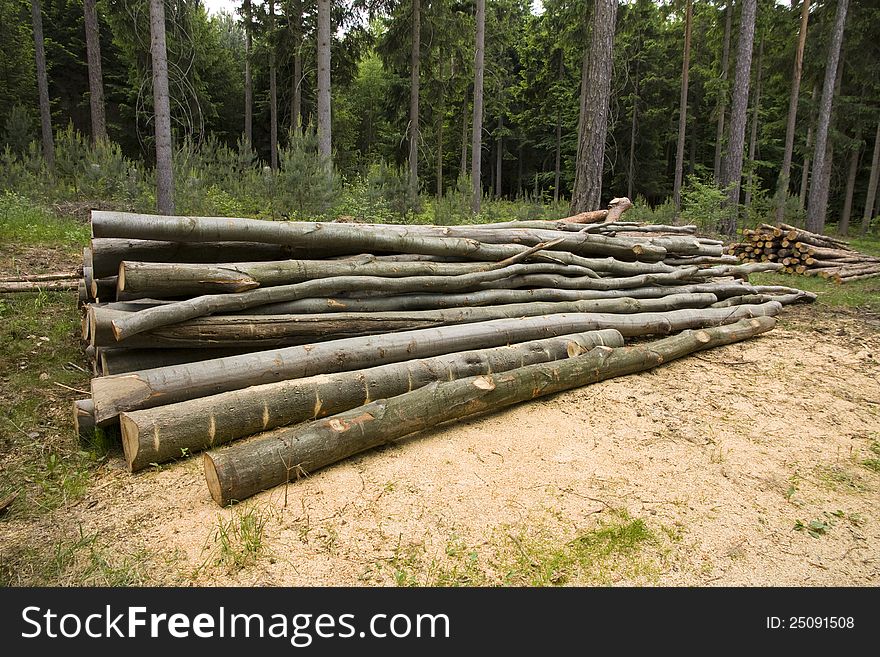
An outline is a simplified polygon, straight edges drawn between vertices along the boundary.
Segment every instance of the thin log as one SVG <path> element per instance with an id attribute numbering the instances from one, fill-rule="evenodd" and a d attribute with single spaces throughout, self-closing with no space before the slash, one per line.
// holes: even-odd
<path id="1" fill-rule="evenodd" d="M 356 260 L 295 260 L 214 264 L 123 262 L 120 266 L 117 287 L 117 294 L 126 298 L 183 296 L 242 292 L 260 287 L 287 285 L 313 280 L 344 276 L 368 276 L 388 278 L 400 278 L 420 276 L 457 276 L 491 270 L 497 268 L 494 264 L 467 262 L 449 263 L 427 262 L 394 262 L 376 261 L 370 257 Z M 599 277 L 590 269 L 575 266 L 550 263 L 535 263 L 530 266 L 533 271 L 549 272 L 570 276 Z"/>
<path id="2" fill-rule="evenodd" d="M 5 277 L 0 277 L 0 284 L 6 283 L 23 282 L 37 282 L 60 281 L 67 281 L 79 278 L 83 274 L 81 270 L 74 272 L 60 272 L 44 274 L 21 275 Z"/>
<path id="3" fill-rule="evenodd" d="M 618 347 L 623 345 L 623 337 L 616 330 L 603 330 L 480 350 L 455 353 L 352 371 L 267 384 L 120 415 L 125 456 L 131 471 L 143 469 L 151 463 L 160 463 L 277 427 L 335 414 L 380 399 L 396 396 L 425 386 L 435 381 L 450 380 L 510 370 L 532 364 L 553 361 L 582 354 L 599 345 Z"/>
<path id="4" fill-rule="evenodd" d="M 698 351 L 750 338 L 774 328 L 775 320 L 770 317 L 738 322 L 729 326 L 684 332 L 676 336 L 634 347 L 599 347 L 583 355 L 555 362 L 535 364 L 498 374 L 485 375 L 435 383 L 405 394 L 371 403 L 303 426 L 279 429 L 204 455 L 203 461 L 207 483 L 213 499 L 222 506 L 245 499 L 259 492 L 293 480 L 358 453 L 440 424 L 479 413 L 495 411 L 510 405 L 616 377 L 647 370 Z"/>
<path id="5" fill-rule="evenodd" d="M 296 222 L 275 222 L 236 218 L 200 217 L 183 217 L 92 211 L 92 229 L 94 237 L 120 237 L 198 242 L 235 241 L 253 241 L 317 249 L 347 249 L 349 253 L 378 252 L 383 251 L 459 257 L 472 260 L 499 261 L 523 251 L 519 245 L 531 246 L 558 239 L 557 233 L 540 231 L 515 231 L 512 235 L 506 230 L 442 227 Z M 563 241 L 553 248 L 581 255 L 613 255 L 622 259 L 660 260 L 666 253 L 665 249 L 646 242 L 619 240 L 612 238 L 563 234 Z M 492 244 L 465 237 L 468 233 L 493 238 Z"/>
<path id="6" fill-rule="evenodd" d="M 622 298 L 540 303 L 540 302 L 431 310 L 376 313 L 335 313 L 268 315 L 216 315 L 195 319 L 146 332 L 117 342 L 110 324 L 126 317 L 130 313 L 99 307 L 89 308 L 90 342 L 97 347 L 118 346 L 156 349 L 183 348 L 252 347 L 251 351 L 275 347 L 299 345 L 360 336 L 383 334 L 459 324 L 468 324 L 506 318 L 530 317 L 566 313 L 604 313 L 625 314 L 668 311 L 685 308 L 704 308 L 718 300 L 714 294 L 680 294 L 644 299 Z"/>
<path id="7" fill-rule="evenodd" d="M 0 294 L 7 293 L 22 293 L 46 291 L 59 291 L 78 290 L 80 281 L 75 279 L 69 280 L 59 280 L 40 282 L 23 281 L 19 282 L 10 282 L 0 283 Z"/>
<path id="8" fill-rule="evenodd" d="M 782 307 L 778 302 L 758 305 L 744 305 L 731 309 L 691 309 L 627 315 L 601 314 L 566 314 L 498 320 L 464 325 L 456 325 L 375 336 L 358 337 L 254 353 L 92 379 L 91 388 L 98 421 L 115 417 L 121 412 L 152 407 L 269 382 L 355 369 L 476 348 L 482 348 L 606 328 L 616 328 L 625 336 L 664 334 L 680 330 L 734 322 L 743 318 L 778 314 Z"/>

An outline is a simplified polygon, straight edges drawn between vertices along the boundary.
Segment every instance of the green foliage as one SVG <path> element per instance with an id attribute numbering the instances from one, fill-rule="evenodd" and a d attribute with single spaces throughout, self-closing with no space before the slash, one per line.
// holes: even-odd
<path id="1" fill-rule="evenodd" d="M 728 211 L 724 208 L 724 204 L 727 199 L 727 193 L 713 182 L 701 180 L 697 177 L 692 175 L 687 177 L 686 182 L 681 191 L 682 207 L 681 216 L 687 222 L 698 226 L 701 231 L 708 232 L 717 231 Z"/>
<path id="2" fill-rule="evenodd" d="M 318 152 L 318 139 L 316 131 L 312 126 L 307 126 L 303 132 L 293 131 L 289 134 L 288 144 L 280 150 L 279 157 L 280 171 L 276 174 L 265 172 L 267 179 L 272 179 L 273 197 L 278 199 L 282 213 L 293 219 L 306 219 L 324 216 L 328 213 L 336 197 L 339 185 L 339 181 L 330 163 L 322 159 Z"/>
<path id="3" fill-rule="evenodd" d="M 4 129 L 4 143 L 14 156 L 22 156 L 26 151 L 29 144 L 35 137 L 33 126 L 34 126 L 33 118 L 26 108 L 22 105 L 16 104 L 12 108 L 6 118 Z"/>

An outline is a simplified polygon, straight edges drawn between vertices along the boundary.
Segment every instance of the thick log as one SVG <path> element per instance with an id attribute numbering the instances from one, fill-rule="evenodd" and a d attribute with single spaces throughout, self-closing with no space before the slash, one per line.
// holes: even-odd
<path id="1" fill-rule="evenodd" d="M 202 361 L 253 352 L 262 349 L 258 346 L 245 345 L 237 348 L 112 348 L 98 348 L 98 357 L 101 373 L 105 375 L 121 374 L 134 371 Z"/>
<path id="2" fill-rule="evenodd" d="M 456 276 L 490 270 L 497 267 L 488 263 L 388 262 L 367 258 L 355 260 L 296 260 L 215 264 L 124 262 L 120 265 L 117 290 L 119 296 L 128 298 L 183 296 L 242 292 L 260 287 L 287 285 L 313 280 L 344 276 L 367 276 L 393 278 L 424 276 Z M 592 270 L 582 267 L 549 263 L 536 263 L 530 266 L 533 271 L 549 272 L 565 276 L 583 276 L 599 278 Z"/>
<path id="3" fill-rule="evenodd" d="M 25 281 L 0 283 L 0 293 L 23 293 L 45 291 L 59 291 L 78 290 L 80 281 L 76 279 L 59 280 L 40 282 Z"/>
<path id="4" fill-rule="evenodd" d="M 499 261 L 513 256 L 522 251 L 523 247 L 563 239 L 552 248 L 580 255 L 611 255 L 625 259 L 659 260 L 667 254 L 665 249 L 646 242 L 625 241 L 599 236 L 586 236 L 548 231 L 518 231 L 512 236 L 507 230 L 477 229 L 475 234 L 493 238 L 492 244 L 463 236 L 473 230 L 465 227 L 455 230 L 449 227 L 407 226 L 394 225 L 294 222 L 275 222 L 236 218 L 200 217 L 183 217 L 92 211 L 92 229 L 94 237 L 121 237 L 198 242 L 233 241 L 253 241 L 307 248 L 346 250 L 350 253 L 396 252 L 459 257 L 472 260 Z M 567 260 L 563 264 L 578 264 Z"/>
<path id="5" fill-rule="evenodd" d="M 84 280 L 81 279 L 77 281 L 77 305 L 78 309 L 82 309 L 89 301 L 89 296 L 85 284 Z"/>
<path id="6" fill-rule="evenodd" d="M 657 298 L 639 299 L 627 298 L 587 300 L 567 302 L 539 302 L 431 310 L 376 313 L 329 313 L 285 315 L 216 315 L 195 319 L 146 332 L 117 342 L 112 331 L 111 322 L 125 317 L 130 313 L 99 307 L 89 308 L 90 343 L 99 347 L 181 348 L 252 347 L 249 351 L 361 336 L 390 333 L 450 325 L 482 322 L 498 319 L 569 313 L 607 313 L 624 314 L 667 311 L 685 308 L 704 308 L 718 300 L 714 294 L 697 294 L 678 294 Z"/>
<path id="7" fill-rule="evenodd" d="M 341 373 L 322 375 L 262 385 L 164 406 L 120 414 L 125 456 L 131 471 L 140 470 L 152 463 L 160 463 L 270 429 L 337 413 L 380 399 L 395 396 L 417 389 L 435 381 L 455 379 L 510 370 L 536 363 L 552 361 L 582 354 L 599 345 L 618 347 L 623 345 L 623 337 L 616 330 L 603 330 L 474 351 L 462 352 Z"/>
<path id="8" fill-rule="evenodd" d="M 729 309 L 691 309 L 627 315 L 603 314 L 563 314 L 500 320 L 338 340 L 210 360 L 92 379 L 91 388 L 98 421 L 115 417 L 121 412 L 151 407 L 242 388 L 247 386 L 326 373 L 345 371 L 405 360 L 606 328 L 615 328 L 625 336 L 664 334 L 680 330 L 729 323 L 745 318 L 778 314 L 782 307 L 778 302 L 758 305 L 744 305 Z"/>
<path id="9" fill-rule="evenodd" d="M 775 301 L 784 306 L 799 303 L 812 303 L 818 298 L 815 293 L 803 291 L 798 291 L 793 293 L 772 295 L 768 294 L 754 294 L 731 297 L 717 302 L 711 305 L 712 308 L 719 308 L 730 307 L 745 304 L 760 304 Z"/>
<path id="10" fill-rule="evenodd" d="M 697 256 L 664 258 L 663 263 L 675 266 L 704 265 L 727 264 L 737 264 L 740 259 L 732 255 L 721 255 L 719 256 Z"/>
<path id="11" fill-rule="evenodd" d="M 308 249 L 299 249 L 285 245 L 254 242 L 208 242 L 164 241 L 118 238 L 92 238 L 91 245 L 94 275 L 99 278 L 117 275 L 121 261 L 210 263 L 225 262 L 280 260 L 291 258 L 322 257 L 333 255 L 332 248 L 318 252 Z"/>
<path id="12" fill-rule="evenodd" d="M 412 392 L 378 401 L 301 426 L 279 429 L 204 455 L 203 461 L 208 487 L 213 499 L 222 506 L 245 499 L 259 492 L 293 480 L 358 453 L 440 424 L 479 413 L 495 411 L 510 405 L 616 377 L 647 370 L 698 351 L 750 338 L 773 328 L 775 321 L 772 317 L 741 321 L 729 326 L 684 332 L 675 336 L 638 346 L 617 348 L 599 347 L 581 356 L 553 362 L 531 365 L 506 372 L 433 383 Z"/>
<path id="13" fill-rule="evenodd" d="M 117 276 L 93 279 L 91 286 L 91 295 L 93 299 L 100 301 L 111 302 L 115 301 L 117 294 Z"/>

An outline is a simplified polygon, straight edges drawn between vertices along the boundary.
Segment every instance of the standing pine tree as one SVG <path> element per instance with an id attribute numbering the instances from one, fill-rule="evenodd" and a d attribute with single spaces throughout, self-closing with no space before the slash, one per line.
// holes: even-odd
<path id="1" fill-rule="evenodd" d="M 43 156 L 50 171 L 54 169 L 55 160 L 54 143 L 51 119 L 51 111 L 48 90 L 48 79 L 43 32 L 42 16 L 40 0 L 31 0 L 33 32 L 35 51 L 35 58 L 40 112 Z"/>
<path id="2" fill-rule="evenodd" d="M 151 50 L 154 105 L 154 114 L 156 159 L 157 209 L 160 214 L 174 215 L 174 193 L 172 163 L 172 146 L 168 68 L 165 23 L 164 0 L 150 0 L 150 16 Z"/>
<path id="3" fill-rule="evenodd" d="M 476 0 L 475 68 L 473 106 L 471 169 L 472 197 L 471 208 L 474 215 L 480 212 L 482 196 L 481 173 L 482 130 L 483 108 L 484 49 L 485 37 L 485 0 Z"/>
<path id="4" fill-rule="evenodd" d="M 318 67 L 317 76 L 317 95 L 318 117 L 317 125 L 319 154 L 329 164 L 331 156 L 331 87 L 330 72 L 331 54 L 330 50 L 331 36 L 331 14 L 330 0 L 317 0 L 317 63 Z"/>

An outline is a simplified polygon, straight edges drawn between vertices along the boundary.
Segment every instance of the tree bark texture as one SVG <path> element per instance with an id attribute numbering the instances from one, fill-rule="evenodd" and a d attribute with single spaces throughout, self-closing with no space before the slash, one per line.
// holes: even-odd
<path id="1" fill-rule="evenodd" d="M 782 306 L 778 302 L 758 305 L 744 305 L 731 309 L 678 310 L 662 313 L 642 313 L 631 315 L 569 314 L 498 320 L 474 324 L 450 326 L 376 336 L 359 337 L 216 359 L 199 363 L 174 366 L 93 379 L 91 385 L 97 421 L 109 420 L 122 412 L 182 401 L 268 382 L 363 368 L 411 359 L 607 328 L 615 328 L 626 336 L 668 333 L 684 329 L 731 323 L 743 318 L 778 314 Z"/>
<path id="2" fill-rule="evenodd" d="M 412 0 L 412 38 L 410 64 L 411 65 L 410 78 L 409 138 L 409 151 L 408 155 L 409 175 L 409 191 L 412 198 L 416 198 L 419 190 L 418 169 L 419 118 L 420 68 L 420 39 L 421 31 L 420 0 Z"/>
<path id="3" fill-rule="evenodd" d="M 92 133 L 92 141 L 97 142 L 107 138 L 104 100 L 102 68 L 97 7 L 97 0 L 84 0 L 84 20 L 88 69 L 90 114 Z"/>
<path id="4" fill-rule="evenodd" d="M 172 159 L 172 141 L 168 69 L 166 43 L 164 0 L 150 0 L 151 51 L 154 106 L 154 122 L 156 159 L 157 209 L 160 214 L 174 214 L 174 193 Z"/>
<path id="5" fill-rule="evenodd" d="M 680 195 L 683 176 L 685 140 L 687 120 L 688 90 L 692 21 L 692 0 L 687 0 L 686 8 L 684 53 L 682 67 L 680 103 L 679 108 L 679 117 L 675 172 L 673 192 L 673 201 L 676 214 L 680 212 L 681 206 L 681 199 Z"/>
<path id="6" fill-rule="evenodd" d="M 32 19 L 35 53 L 35 58 L 41 125 L 42 147 L 43 154 L 47 167 L 50 172 L 54 170 L 55 161 L 54 138 L 51 120 L 51 108 L 48 90 L 48 76 L 45 52 L 40 0 L 31 0 Z"/>
<path id="7" fill-rule="evenodd" d="M 582 119 L 583 129 L 578 145 L 574 189 L 572 195 L 571 210 L 572 214 L 589 210 L 600 206 L 601 198 L 605 143 L 607 134 L 613 57 L 613 46 L 618 0 L 597 0 L 592 28 L 592 38 L 586 84 L 586 93 Z"/>
<path id="8" fill-rule="evenodd" d="M 332 144 L 331 135 L 331 81 L 330 76 L 331 54 L 331 0 L 317 0 L 317 64 L 318 68 L 317 77 L 318 135 L 320 155 L 328 162 L 330 161 Z"/>
<path id="9" fill-rule="evenodd" d="M 252 0 L 244 0 L 245 42 L 245 50 L 244 57 L 245 61 L 244 112 L 244 132 L 246 141 L 249 146 L 253 144 L 252 118 L 253 116 L 253 89 L 251 63 L 250 59 L 252 50 Z"/>
<path id="10" fill-rule="evenodd" d="M 302 0 L 293 0 L 293 14 L 290 18 L 291 22 L 294 50 L 292 56 L 293 61 L 291 87 L 291 109 L 290 114 L 291 130 L 301 131 L 302 121 L 302 92 L 303 72 L 302 68 L 303 28 L 303 17 Z"/>
<path id="11" fill-rule="evenodd" d="M 818 122 L 816 127 L 812 182 L 810 186 L 807 210 L 806 228 L 813 232 L 822 233 L 824 229 L 827 201 L 829 190 L 825 173 L 833 100 L 837 83 L 838 69 L 849 0 L 838 0 L 836 8 L 835 21 L 828 50 L 822 94 L 818 111 Z"/>
<path id="12" fill-rule="evenodd" d="M 435 382 L 507 371 L 532 364 L 554 361 L 582 354 L 597 346 L 621 347 L 624 338 L 615 330 L 603 330 L 480 350 L 455 353 L 341 373 L 322 375 L 263 385 L 149 409 L 124 413 L 120 417 L 125 455 L 131 471 L 141 470 L 151 463 L 161 463 L 193 452 L 212 448 L 246 436 L 287 425 L 338 413 L 373 401 L 403 394 Z"/>
<path id="13" fill-rule="evenodd" d="M 784 214 L 785 202 L 788 195 L 791 166 L 792 161 L 801 78 L 803 67 L 803 57 L 808 27 L 810 0 L 802 0 L 802 6 L 799 36 L 792 76 L 792 83 L 787 122 L 783 160 L 778 180 L 776 204 L 776 219 L 778 223 L 784 220 Z"/>
<path id="14" fill-rule="evenodd" d="M 675 294 L 657 298 L 636 299 L 627 297 L 563 302 L 540 302 L 446 309 L 368 313 L 329 313 L 286 315 L 216 315 L 191 320 L 137 335 L 122 341 L 115 341 L 110 322 L 133 314 L 99 307 L 89 309 L 90 343 L 96 347 L 185 348 L 199 349 L 224 347 L 255 350 L 322 342 L 344 338 L 384 334 L 450 325 L 475 323 L 498 319 L 528 317 L 565 313 L 600 313 L 623 314 L 670 311 L 685 308 L 704 308 L 718 301 L 714 294 L 707 293 L 694 294 Z"/>
<path id="15" fill-rule="evenodd" d="M 530 365 L 505 372 L 432 383 L 417 390 L 381 400 L 302 426 L 279 429 L 215 452 L 206 453 L 203 459 L 208 486 L 214 500 L 222 506 L 245 499 L 261 491 L 299 478 L 352 455 L 443 423 L 480 413 L 495 411 L 517 403 L 579 387 L 610 378 L 647 370 L 698 351 L 750 338 L 774 328 L 775 320 L 770 317 L 743 321 L 723 327 L 684 332 L 678 335 L 639 346 L 625 347 L 599 347 L 574 358 Z"/>
<path id="16" fill-rule="evenodd" d="M 730 40 L 732 28 L 732 19 L 734 8 L 734 0 L 728 0 L 725 9 L 725 19 L 720 77 L 722 86 L 717 109 L 716 137 L 714 161 L 714 178 L 717 182 L 721 183 L 721 168 L 725 130 L 725 122 L 728 93 L 727 86 L 729 66 Z"/>
<path id="17" fill-rule="evenodd" d="M 727 213 L 723 221 L 723 232 L 730 237 L 735 236 L 739 211 L 740 193 L 743 163 L 743 152 L 748 101 L 750 73 L 756 18 L 756 0 L 743 0 L 737 51 L 736 71 L 732 99 L 728 146 L 723 169 L 722 186 L 728 189 Z"/>
<path id="18" fill-rule="evenodd" d="M 479 214 L 481 207 L 482 195 L 481 172 L 482 137 L 483 104 L 484 53 L 485 31 L 485 0 L 476 0 L 475 68 L 473 100 L 472 140 L 471 156 L 471 172 L 472 194 L 471 209 L 474 214 Z"/>

